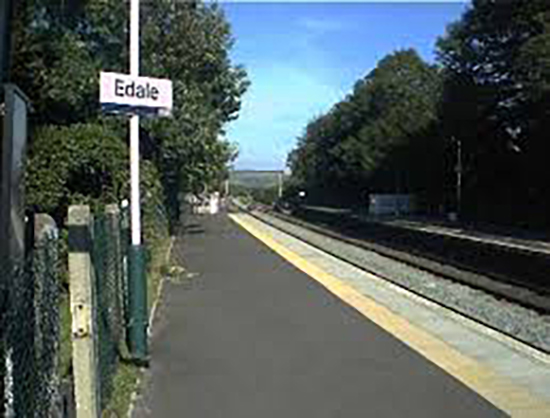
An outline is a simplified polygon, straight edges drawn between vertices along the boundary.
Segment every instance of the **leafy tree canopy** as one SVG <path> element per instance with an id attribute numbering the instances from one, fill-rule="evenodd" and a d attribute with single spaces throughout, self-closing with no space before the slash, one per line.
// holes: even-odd
<path id="1" fill-rule="evenodd" d="M 302 183 L 303 187 L 318 189 L 325 194 L 327 186 L 338 199 L 342 199 L 343 195 L 351 196 L 350 201 L 364 199 L 364 191 L 403 188 L 412 188 L 410 171 L 417 162 L 400 156 L 398 162 L 397 152 L 399 148 L 416 146 L 418 136 L 424 135 L 437 118 L 437 102 L 440 89 L 440 78 L 438 69 L 425 63 L 414 50 L 402 50 L 389 55 L 379 62 L 376 68 L 365 77 L 357 82 L 351 94 L 332 108 L 327 114 L 318 117 L 310 122 L 298 142 L 298 146 L 289 156 L 289 164 L 292 170 L 295 183 Z M 393 174 L 389 177 L 384 167 L 389 165 L 398 166 L 403 178 L 398 185 Z"/>
<path id="2" fill-rule="evenodd" d="M 141 74 L 172 79 L 174 87 L 174 110 L 172 119 L 142 120 L 141 135 L 142 157 L 156 166 L 173 218 L 177 217 L 178 196 L 182 191 L 195 192 L 217 187 L 236 153 L 235 147 L 223 139 L 224 125 L 238 116 L 242 96 L 249 85 L 244 68 L 231 64 L 229 51 L 233 43 L 229 25 L 218 5 L 199 2 L 183 2 L 172 0 L 141 2 Z M 58 127 L 76 124 L 97 124 L 99 130 L 108 125 L 124 147 L 127 140 L 125 118 L 109 117 L 107 121 L 101 117 L 98 100 L 100 71 L 128 72 L 128 3 L 117 0 L 93 0 L 68 2 L 59 0 L 26 0 L 17 8 L 14 32 L 16 54 L 11 73 L 13 79 L 30 97 L 35 111 L 33 116 L 37 145 L 31 148 L 32 162 L 47 176 L 60 176 L 67 172 L 49 168 L 46 155 L 40 153 L 40 141 L 50 141 L 53 154 L 66 152 L 60 146 L 61 138 L 69 134 Z M 96 140 L 83 135 L 72 145 L 86 151 Z M 118 167 L 125 172 L 127 164 L 126 155 L 118 154 L 122 159 Z M 31 191 L 30 202 L 42 204 L 42 197 L 35 199 Z M 41 128 L 53 125 L 44 135 Z M 60 191 L 56 189 L 49 192 L 52 197 Z M 121 177 L 121 173 L 110 173 L 114 177 Z M 50 202 L 43 207 L 52 208 Z"/>

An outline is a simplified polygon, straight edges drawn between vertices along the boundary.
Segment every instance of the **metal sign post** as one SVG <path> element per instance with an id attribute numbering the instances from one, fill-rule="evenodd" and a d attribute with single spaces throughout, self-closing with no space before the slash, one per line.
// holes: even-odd
<path id="1" fill-rule="evenodd" d="M 132 240 L 132 245 L 137 246 L 141 244 L 140 198 L 139 183 L 139 115 L 132 115 L 130 121 L 130 161 L 131 193 L 131 218 Z M 130 43 L 130 74 L 133 76 L 139 76 L 139 0 L 131 0 Z"/>
<path id="2" fill-rule="evenodd" d="M 130 322 L 129 326 L 130 346 L 133 355 L 139 359 L 145 359 L 147 355 L 147 290 L 144 261 L 144 254 L 141 242 L 141 223 L 139 155 L 139 115 L 132 115 L 130 119 L 130 179 L 131 193 L 130 197 L 131 227 L 131 245 L 129 251 L 129 288 Z M 139 76 L 139 0 L 131 0 L 130 9 L 130 75 Z"/>
<path id="3" fill-rule="evenodd" d="M 147 346 L 147 328 L 148 324 L 147 299 L 147 284 L 146 279 L 144 250 L 141 239 L 141 228 L 139 146 L 139 115 L 152 116 L 170 116 L 172 107 L 172 84 L 170 80 L 139 76 L 139 0 L 130 0 L 130 75 L 110 72 L 100 72 L 100 102 L 103 110 L 108 113 L 123 114 L 130 114 L 130 206 L 131 244 L 128 251 L 128 302 L 130 314 L 128 326 L 128 333 L 131 352 L 135 359 L 146 361 L 148 353 Z"/>

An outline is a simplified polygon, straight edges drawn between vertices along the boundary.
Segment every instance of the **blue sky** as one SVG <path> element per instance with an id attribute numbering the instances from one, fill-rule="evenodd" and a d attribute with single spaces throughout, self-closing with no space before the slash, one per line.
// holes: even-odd
<path id="1" fill-rule="evenodd" d="M 355 82 L 373 69 L 381 58 L 397 49 L 414 47 L 426 61 L 434 62 L 434 48 L 437 37 L 445 33 L 446 25 L 460 18 L 467 5 L 462 2 L 431 2 L 417 3 L 395 2 L 312 3 L 282 2 L 277 3 L 257 2 L 224 2 L 222 6 L 231 25 L 236 42 L 231 54 L 233 62 L 245 66 L 252 84 L 245 96 L 239 119 L 228 126 L 227 138 L 239 145 L 239 156 L 234 167 L 238 169 L 276 170 L 284 168 L 287 154 L 295 146 L 296 140 L 312 117 L 327 111 L 334 104 L 350 92 Z"/>

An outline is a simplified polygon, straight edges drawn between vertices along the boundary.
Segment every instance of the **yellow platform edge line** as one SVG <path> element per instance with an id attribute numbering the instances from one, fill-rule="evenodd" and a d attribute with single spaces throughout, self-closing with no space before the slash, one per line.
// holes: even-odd
<path id="1" fill-rule="evenodd" d="M 483 397 L 502 411 L 514 417 L 550 417 L 550 404 L 534 395 L 526 388 L 516 384 L 509 379 L 496 373 L 488 366 L 460 352 L 442 340 L 361 293 L 350 285 L 324 271 L 314 264 L 290 250 L 254 226 L 245 218 L 250 216 L 231 214 L 230 218 L 248 232 L 282 257 L 322 285 L 333 294 L 378 325 Z"/>

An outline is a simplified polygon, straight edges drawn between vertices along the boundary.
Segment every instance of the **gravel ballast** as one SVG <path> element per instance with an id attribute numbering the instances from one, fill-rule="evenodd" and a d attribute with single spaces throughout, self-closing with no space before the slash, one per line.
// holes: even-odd
<path id="1" fill-rule="evenodd" d="M 376 253 L 324 235 L 285 221 L 265 213 L 254 213 L 254 215 L 283 231 L 301 238 L 304 241 L 380 276 L 390 281 L 464 314 L 544 351 L 550 352 L 550 315 L 540 313 L 492 295 L 482 290 L 474 288 L 411 266 Z"/>

